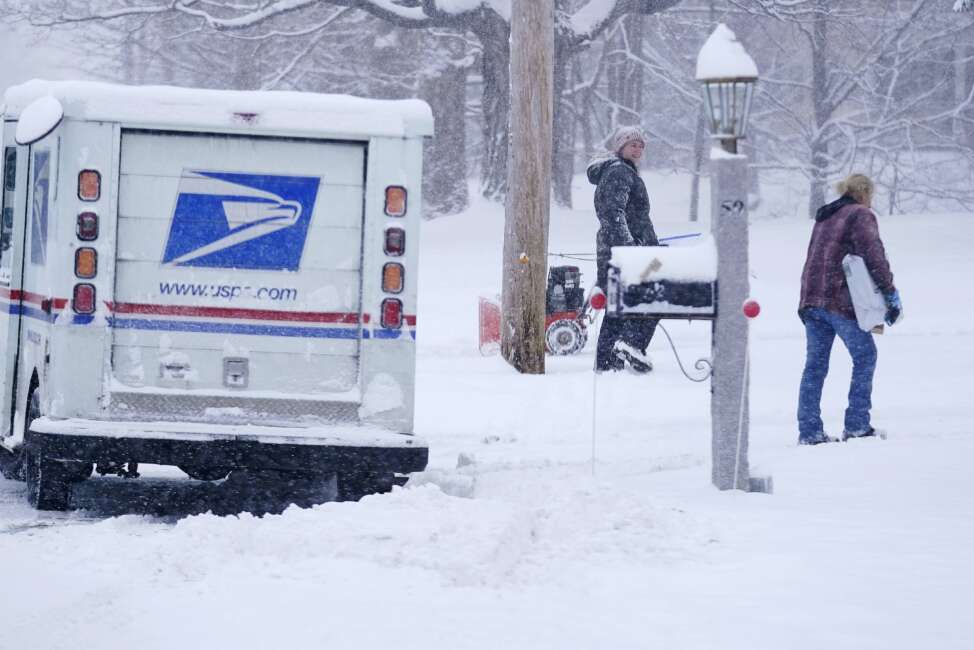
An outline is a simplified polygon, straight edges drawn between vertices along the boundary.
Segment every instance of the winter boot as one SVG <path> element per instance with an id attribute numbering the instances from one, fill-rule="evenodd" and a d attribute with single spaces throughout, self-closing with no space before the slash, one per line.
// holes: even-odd
<path id="1" fill-rule="evenodd" d="M 884 439 L 886 438 L 886 433 L 884 430 L 876 429 L 871 426 L 866 429 L 858 431 L 843 431 L 843 441 L 847 441 L 851 439 L 877 437 Z"/>
<path id="2" fill-rule="evenodd" d="M 624 363 L 626 368 L 636 374 L 645 374 L 653 371 L 653 365 L 651 359 L 644 353 L 636 349 L 622 341 L 616 341 L 614 345 L 614 351 L 617 357 Z"/>
<path id="3" fill-rule="evenodd" d="M 838 439 L 827 435 L 823 432 L 818 432 L 818 433 L 806 436 L 799 435 L 798 445 L 816 445 L 826 443 L 838 442 Z"/>

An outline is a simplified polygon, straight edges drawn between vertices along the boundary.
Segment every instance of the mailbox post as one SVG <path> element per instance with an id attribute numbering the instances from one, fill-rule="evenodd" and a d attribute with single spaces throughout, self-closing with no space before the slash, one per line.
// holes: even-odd
<path id="1" fill-rule="evenodd" d="M 703 85 L 703 93 L 713 138 L 720 144 L 711 151 L 711 228 L 717 251 L 717 273 L 720 305 L 713 326 L 713 362 L 711 411 L 712 431 L 712 482 L 720 490 L 771 491 L 770 478 L 751 478 L 748 459 L 749 395 L 749 369 L 748 322 L 741 308 L 749 296 L 748 223 L 747 189 L 748 185 L 748 157 L 738 153 L 737 143 L 745 134 L 754 86 L 758 77 L 757 67 L 731 30 L 720 23 L 702 48 L 698 57 L 696 77 Z"/>
<path id="2" fill-rule="evenodd" d="M 737 153 L 737 142 L 744 134 L 758 69 L 729 28 L 720 24 L 703 47 L 698 58 L 697 79 L 701 81 L 714 139 L 721 143 L 711 151 L 712 236 L 687 248 L 631 247 L 612 247 L 605 300 L 606 318 L 704 319 L 713 321 L 712 362 L 702 364 L 710 365 L 712 438 L 712 480 L 717 489 L 772 492 L 771 477 L 751 478 L 748 460 L 748 409 L 749 375 L 748 319 L 757 316 L 760 307 L 749 299 L 748 222 L 747 196 L 748 165 L 746 156 Z M 692 381 L 707 380 L 689 376 Z"/>
<path id="3" fill-rule="evenodd" d="M 748 455 L 749 404 L 748 321 L 740 308 L 750 295 L 748 271 L 748 214 L 746 198 L 747 178 L 747 159 L 744 155 L 727 154 L 715 149 L 716 156 L 711 156 L 711 228 L 717 250 L 717 275 L 719 279 L 719 298 L 721 307 L 714 321 L 712 348 L 713 365 L 711 411 L 712 437 L 712 481 L 718 489 L 750 489 Z"/>

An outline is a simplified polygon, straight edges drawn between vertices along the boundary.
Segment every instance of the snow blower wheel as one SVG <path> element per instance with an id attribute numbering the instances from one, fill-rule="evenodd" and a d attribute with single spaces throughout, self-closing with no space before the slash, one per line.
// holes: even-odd
<path id="1" fill-rule="evenodd" d="M 545 338 L 547 351 L 551 354 L 558 355 L 568 355 L 578 353 L 584 346 L 587 339 L 587 333 L 575 320 L 561 319 L 550 324 L 547 329 Z"/>
<path id="2" fill-rule="evenodd" d="M 549 268 L 546 295 L 545 324 L 545 349 L 548 354 L 561 356 L 579 353 L 587 343 L 587 326 L 594 322 L 581 282 L 581 274 L 578 266 L 555 266 Z M 500 350 L 502 313 L 500 298 L 481 296 L 479 303 L 479 348 L 482 355 L 497 354 Z"/>

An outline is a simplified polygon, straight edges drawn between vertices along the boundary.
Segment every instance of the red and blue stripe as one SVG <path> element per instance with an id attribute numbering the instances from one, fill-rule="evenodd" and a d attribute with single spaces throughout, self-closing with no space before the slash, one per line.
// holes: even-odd
<path id="1" fill-rule="evenodd" d="M 416 315 L 405 315 L 406 327 L 399 329 L 370 327 L 371 315 L 343 312 L 309 312 L 251 309 L 228 307 L 198 307 L 192 306 L 105 302 L 110 314 L 107 318 L 108 325 L 115 329 L 208 333 L 309 338 L 354 339 L 397 339 L 406 335 L 416 339 Z M 29 292 L 0 288 L 0 300 L 9 299 L 7 312 L 53 324 L 68 304 L 68 299 L 46 297 Z M 93 321 L 93 315 L 72 314 L 72 324 L 87 324 Z"/>

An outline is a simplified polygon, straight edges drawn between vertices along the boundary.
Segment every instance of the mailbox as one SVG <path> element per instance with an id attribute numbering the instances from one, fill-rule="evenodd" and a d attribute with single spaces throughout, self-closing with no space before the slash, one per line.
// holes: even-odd
<path id="1" fill-rule="evenodd" d="M 711 237 L 707 236 L 692 245 L 672 246 L 637 246 L 613 247 L 608 269 L 607 298 L 606 317 L 658 318 L 663 319 L 694 319 L 713 320 L 717 313 L 717 265 L 716 248 Z"/>

